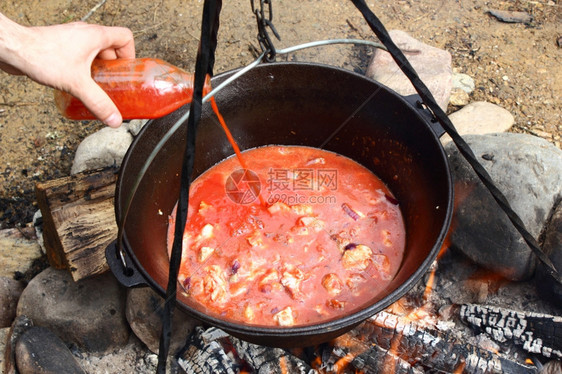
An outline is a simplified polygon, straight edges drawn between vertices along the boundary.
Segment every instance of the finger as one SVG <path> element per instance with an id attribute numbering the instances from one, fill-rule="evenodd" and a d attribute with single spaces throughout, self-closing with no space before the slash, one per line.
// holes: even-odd
<path id="1" fill-rule="evenodd" d="M 92 79 L 80 87 L 80 92 L 74 93 L 72 94 L 79 98 L 82 102 L 90 111 L 93 115 L 102 121 L 107 125 L 111 127 L 119 127 L 122 122 L 122 117 L 117 107 L 100 86 L 96 84 Z"/>
<path id="2" fill-rule="evenodd" d="M 117 58 L 117 54 L 115 50 L 116 49 L 111 48 L 110 49 L 106 49 L 101 51 L 96 57 L 97 58 L 105 60 L 110 60 L 115 59 Z"/>
<path id="3" fill-rule="evenodd" d="M 135 58 L 135 47 L 133 35 L 130 29 L 122 27 L 109 27 L 103 29 L 105 30 L 106 42 L 101 53 L 115 53 L 115 57 L 111 56 L 110 58 Z M 107 52 L 111 50 L 114 52 Z M 106 58 L 104 57 L 100 56 L 102 58 Z"/>

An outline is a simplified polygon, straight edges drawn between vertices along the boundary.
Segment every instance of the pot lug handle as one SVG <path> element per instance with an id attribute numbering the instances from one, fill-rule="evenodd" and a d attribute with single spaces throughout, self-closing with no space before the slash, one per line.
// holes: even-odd
<path id="1" fill-rule="evenodd" d="M 441 125 L 428 108 L 427 108 L 418 94 L 415 94 L 402 97 L 413 107 L 419 111 L 423 118 L 428 124 L 438 138 L 439 138 L 446 132 Z"/>
<path id="2" fill-rule="evenodd" d="M 122 260 L 121 255 L 122 254 L 126 264 L 131 264 L 132 260 L 125 251 L 120 252 L 116 244 L 116 240 L 114 240 L 106 247 L 105 256 L 108 264 L 111 271 L 120 283 L 127 288 L 136 287 L 147 286 L 147 282 L 137 269 L 133 267 L 125 265 Z"/>

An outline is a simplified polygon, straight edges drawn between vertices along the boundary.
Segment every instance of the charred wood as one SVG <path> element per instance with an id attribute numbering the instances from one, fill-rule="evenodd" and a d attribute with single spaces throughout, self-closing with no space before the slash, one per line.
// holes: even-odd
<path id="1" fill-rule="evenodd" d="M 461 320 L 478 332 L 484 332 L 499 343 L 510 342 L 520 346 L 527 352 L 540 354 L 548 358 L 562 358 L 562 317 L 530 312 L 523 312 L 492 306 L 468 304 L 458 306 L 458 314 Z"/>
<path id="2" fill-rule="evenodd" d="M 375 344 L 399 357 L 415 367 L 420 367 L 437 372 L 456 373 L 510 373 L 514 374 L 521 373 L 538 373 L 536 367 L 519 363 L 494 353 L 461 341 L 449 334 L 430 328 L 423 327 L 405 318 L 393 315 L 386 312 L 381 312 L 360 325 L 352 331 L 356 338 L 372 344 Z"/>
<path id="3" fill-rule="evenodd" d="M 398 357 L 388 350 L 383 349 L 376 345 L 369 344 L 356 338 L 352 333 L 347 333 L 339 337 L 328 344 L 320 345 L 317 350 L 317 364 L 313 366 L 321 373 L 326 374 L 354 374 L 358 372 L 365 373 L 404 374 L 423 374 L 423 371 L 413 367 L 407 362 Z"/>
<path id="4" fill-rule="evenodd" d="M 284 350 L 252 344 L 233 337 L 221 330 L 216 328 L 205 329 L 198 326 L 191 335 L 186 346 L 178 356 L 179 366 L 187 373 L 205 374 L 209 373 L 230 374 L 245 372 L 260 374 L 312 374 L 317 373 L 308 364 Z"/>
<path id="5" fill-rule="evenodd" d="M 221 330 L 215 329 L 204 330 L 201 326 L 196 328 L 189 338 L 186 346 L 178 356 L 178 364 L 186 373 L 201 374 L 213 373 L 222 374 L 235 374 L 239 372 L 239 365 L 230 357 L 221 345 L 220 339 L 229 336 Z"/>

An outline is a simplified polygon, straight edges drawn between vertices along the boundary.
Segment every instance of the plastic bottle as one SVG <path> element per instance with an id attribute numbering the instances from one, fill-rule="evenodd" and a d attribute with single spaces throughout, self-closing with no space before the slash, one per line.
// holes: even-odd
<path id="1" fill-rule="evenodd" d="M 151 58 L 134 59 L 94 60 L 92 67 L 92 77 L 110 97 L 116 105 L 121 113 L 123 119 L 149 119 L 161 117 L 192 101 L 193 87 L 193 74 L 188 73 L 177 67 L 159 59 Z M 55 90 L 54 96 L 56 105 L 61 114 L 69 119 L 80 120 L 95 119 L 92 113 L 84 106 L 80 100 L 65 92 Z M 203 90 L 204 95 L 211 90 L 210 79 L 208 76 Z"/>

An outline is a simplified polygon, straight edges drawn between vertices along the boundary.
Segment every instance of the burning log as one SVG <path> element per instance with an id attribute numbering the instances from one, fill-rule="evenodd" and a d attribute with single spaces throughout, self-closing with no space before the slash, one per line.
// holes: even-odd
<path id="1" fill-rule="evenodd" d="M 532 373 L 538 372 L 536 367 L 519 363 L 489 351 L 481 349 L 469 343 L 461 342 L 456 338 L 448 334 L 429 328 L 422 327 L 406 318 L 393 315 L 386 312 L 381 312 L 362 324 L 352 331 L 358 339 L 373 344 L 390 351 L 414 367 L 420 367 L 437 371 L 461 373 Z"/>
<path id="2" fill-rule="evenodd" d="M 423 371 L 413 367 L 407 362 L 398 357 L 388 350 L 383 349 L 377 345 L 369 344 L 360 340 L 351 333 L 347 333 L 337 338 L 329 344 L 324 344 L 319 347 L 317 351 L 317 358 L 314 362 L 313 367 L 321 373 L 329 374 L 334 373 L 340 374 L 369 373 L 402 374 L 422 374 Z"/>
<path id="3" fill-rule="evenodd" d="M 178 356 L 178 364 L 187 373 L 204 373 L 231 374 L 249 372 L 255 373 L 288 374 L 311 374 L 316 373 L 308 364 L 282 349 L 262 346 L 251 344 L 231 336 L 219 329 L 215 328 L 204 329 L 198 326 L 191 335 L 185 348 Z"/>
<path id="4" fill-rule="evenodd" d="M 485 332 L 498 343 L 511 342 L 522 347 L 527 352 L 540 354 L 548 358 L 562 358 L 562 317 L 530 312 L 523 312 L 492 306 L 464 304 L 458 307 L 459 318 L 478 332 Z"/>

